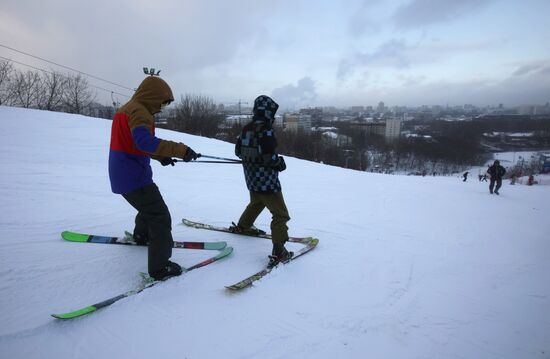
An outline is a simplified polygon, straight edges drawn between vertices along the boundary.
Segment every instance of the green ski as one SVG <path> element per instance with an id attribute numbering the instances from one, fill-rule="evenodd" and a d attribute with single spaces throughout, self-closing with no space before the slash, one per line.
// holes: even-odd
<path id="1" fill-rule="evenodd" d="M 298 251 L 294 253 L 293 257 L 292 257 L 286 262 L 282 262 L 273 267 L 267 267 L 256 273 L 232 285 L 226 286 L 227 290 L 237 291 L 248 287 L 268 274 L 274 269 L 281 265 L 285 265 L 290 262 L 293 261 L 308 252 L 314 249 L 317 245 L 319 241 L 315 238 L 310 238 L 307 243 L 301 242 L 306 245 Z"/>
<path id="2" fill-rule="evenodd" d="M 64 313 L 56 314 L 52 314 L 52 317 L 59 319 L 73 319 L 91 313 L 108 306 L 124 298 L 137 294 L 150 287 L 162 282 L 163 281 L 156 281 L 149 277 L 148 279 L 144 279 L 144 282 L 137 288 L 95 304 L 76 310 Z M 232 253 L 233 249 L 232 247 L 225 247 L 215 256 L 207 259 L 188 268 L 182 268 L 185 273 L 212 263 L 225 257 Z"/>
<path id="3" fill-rule="evenodd" d="M 191 221 L 184 218 L 182 221 L 184 225 L 195 228 L 236 234 L 262 238 L 271 240 L 271 235 L 266 233 L 254 234 L 256 235 L 251 234 L 235 233 L 229 230 L 229 228 Z M 237 291 L 248 287 L 268 274 L 274 269 L 282 263 L 280 263 L 274 267 L 267 267 L 256 273 L 232 285 L 226 286 L 227 290 Z M 308 237 L 289 237 L 289 242 L 299 243 L 305 245 L 301 249 L 294 253 L 293 257 L 284 264 L 292 261 L 307 253 L 315 248 L 319 242 L 318 238 Z"/>
<path id="4" fill-rule="evenodd" d="M 139 245 L 131 239 L 132 235 L 126 231 L 126 237 L 112 237 L 106 236 L 85 234 L 69 231 L 65 231 L 61 233 L 61 237 L 65 240 L 73 242 L 79 242 L 98 243 L 107 244 L 130 245 Z M 225 248 L 227 244 L 223 241 L 217 242 L 201 242 L 179 241 L 174 241 L 174 248 L 196 249 L 215 250 L 221 250 Z"/>

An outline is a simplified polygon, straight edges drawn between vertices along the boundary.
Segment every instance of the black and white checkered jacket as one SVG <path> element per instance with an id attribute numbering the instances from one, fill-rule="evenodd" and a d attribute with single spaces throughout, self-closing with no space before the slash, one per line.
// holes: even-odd
<path id="1" fill-rule="evenodd" d="M 245 178 L 248 190 L 252 192 L 260 192 L 265 193 L 281 191 L 281 185 L 278 176 L 281 160 L 276 151 L 277 143 L 270 119 L 258 116 L 254 116 L 251 122 L 245 125 L 237 141 L 235 149 L 235 154 L 242 159 Z"/>

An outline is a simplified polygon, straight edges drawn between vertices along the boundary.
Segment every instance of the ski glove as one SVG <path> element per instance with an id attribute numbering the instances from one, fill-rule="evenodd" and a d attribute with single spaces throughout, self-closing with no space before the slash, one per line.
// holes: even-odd
<path id="1" fill-rule="evenodd" d="M 166 166 L 170 165 L 174 166 L 177 161 L 169 157 L 165 157 L 161 159 L 160 162 L 162 166 Z"/>
<path id="2" fill-rule="evenodd" d="M 274 165 L 273 164 L 274 169 L 280 172 L 284 171 L 286 168 L 286 164 L 283 157 L 282 156 L 278 156 L 278 157 Z"/>
<path id="3" fill-rule="evenodd" d="M 189 147 L 188 147 L 186 152 L 184 156 L 183 157 L 183 161 L 185 162 L 189 162 L 193 160 L 196 160 L 199 156 L 198 154 Z"/>

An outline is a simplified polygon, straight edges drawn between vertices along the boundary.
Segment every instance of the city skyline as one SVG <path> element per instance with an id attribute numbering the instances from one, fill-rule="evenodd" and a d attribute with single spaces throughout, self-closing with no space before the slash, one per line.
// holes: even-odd
<path id="1" fill-rule="evenodd" d="M 349 0 L 344 2 L 280 1 L 275 4 L 241 1 L 232 2 L 167 0 L 153 3 L 129 1 L 96 1 L 89 3 L 72 2 L 67 0 L 36 2 L 25 0 L 6 0 L 0 10 L 0 44 L 7 46 L 134 88 L 143 79 L 142 66 L 161 68 L 161 75 L 172 87 L 176 96 L 188 93 L 197 93 L 209 96 L 219 103 L 251 102 L 259 94 L 271 95 L 285 108 L 328 106 L 345 107 L 375 105 L 380 101 L 397 106 L 450 105 L 472 104 L 480 107 L 502 103 L 509 107 L 530 104 L 546 104 L 550 99 L 550 29 L 545 25 L 550 3 L 544 0 L 515 1 L 511 0 L 430 0 L 372 1 Z M 45 69 L 63 70 L 8 49 L 0 47 L 0 56 Z M 109 89 L 131 95 L 130 91 L 110 85 Z M 89 80 L 91 84 L 106 85 Z M 118 97 L 121 103 L 128 98 Z"/>

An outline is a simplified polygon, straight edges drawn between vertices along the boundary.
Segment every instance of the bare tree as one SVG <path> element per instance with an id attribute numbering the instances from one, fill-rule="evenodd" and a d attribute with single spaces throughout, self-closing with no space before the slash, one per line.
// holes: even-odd
<path id="1" fill-rule="evenodd" d="M 10 97 L 9 84 L 13 71 L 13 64 L 9 61 L 0 61 L 0 105 L 3 105 L 7 103 Z"/>
<path id="2" fill-rule="evenodd" d="M 171 120 L 170 126 L 175 130 L 208 137 L 215 137 L 218 131 L 218 127 L 222 120 L 222 115 L 218 114 L 217 107 L 212 98 L 201 95 L 187 95 L 181 97 L 180 101 L 176 106 L 175 116 Z"/>
<path id="3" fill-rule="evenodd" d="M 56 72 L 49 73 L 44 73 L 42 80 L 43 83 L 42 90 L 38 99 L 38 108 L 46 110 L 55 111 L 60 109 L 63 102 L 63 98 L 68 80 L 68 78 L 60 73 Z"/>
<path id="4" fill-rule="evenodd" d="M 24 73 L 16 70 L 12 81 L 10 81 L 9 89 L 10 95 L 10 104 L 14 106 L 18 106 L 26 108 L 36 107 L 39 95 L 42 91 L 41 87 L 42 83 L 40 75 L 38 72 L 28 71 Z"/>
<path id="5" fill-rule="evenodd" d="M 95 95 L 89 88 L 87 80 L 79 74 L 75 76 L 69 76 L 67 80 L 63 95 L 63 105 L 66 112 L 78 114 L 82 114 L 89 108 L 90 104 L 94 101 Z"/>

